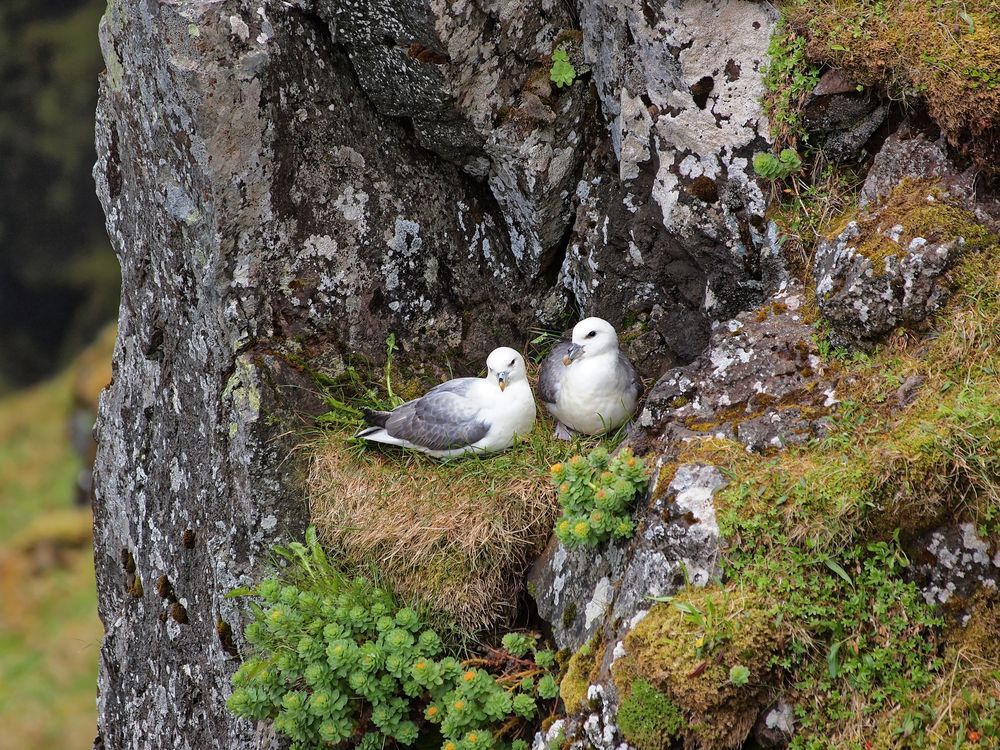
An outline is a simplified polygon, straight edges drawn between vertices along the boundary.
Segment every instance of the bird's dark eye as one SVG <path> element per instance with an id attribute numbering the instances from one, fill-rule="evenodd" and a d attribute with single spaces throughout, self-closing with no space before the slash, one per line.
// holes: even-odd
<path id="1" fill-rule="evenodd" d="M 591 332 L 587 334 L 586 338 L 593 338 L 595 335 L 596 337 L 596 331 L 591 331 Z"/>
<path id="2" fill-rule="evenodd" d="M 511 360 L 511 361 L 508 366 L 511 367 L 513 367 L 515 364 L 516 360 Z"/>

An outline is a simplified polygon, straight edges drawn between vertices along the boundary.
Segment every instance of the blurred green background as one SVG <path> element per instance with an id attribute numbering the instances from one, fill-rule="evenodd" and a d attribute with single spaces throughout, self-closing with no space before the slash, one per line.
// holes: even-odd
<path id="1" fill-rule="evenodd" d="M 96 31 L 105 0 L 0 0 L 0 727 L 0 750 L 89 748 L 96 731 L 96 672 L 102 629 L 96 614 L 89 500 L 89 467 L 94 447 L 89 434 L 100 389 L 108 382 L 119 287 L 118 266 L 105 234 L 103 218 L 90 173 L 94 160 L 94 114 L 98 73 L 103 68 Z"/>

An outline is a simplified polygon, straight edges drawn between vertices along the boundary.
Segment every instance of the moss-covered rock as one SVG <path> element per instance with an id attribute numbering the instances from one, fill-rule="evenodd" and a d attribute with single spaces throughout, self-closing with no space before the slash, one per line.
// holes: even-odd
<path id="1" fill-rule="evenodd" d="M 930 114 L 953 145 L 974 157 L 982 168 L 995 172 L 997 165 L 994 155 L 1000 130 L 1000 31 L 995 4 L 987 0 L 889 0 L 872 3 L 860 3 L 847 0 L 792 1 L 784 9 L 793 40 L 804 40 L 804 59 L 813 65 L 829 65 L 847 72 L 860 86 L 885 89 L 892 98 L 908 99 L 923 98 Z"/>
<path id="2" fill-rule="evenodd" d="M 605 651 L 605 645 L 599 637 L 595 637 L 575 652 L 569 660 L 566 671 L 560 684 L 560 696 L 563 702 L 567 715 L 572 715 L 582 708 L 585 702 L 589 686 L 599 678 L 599 669 L 603 660 Z"/>
<path id="3" fill-rule="evenodd" d="M 761 709 L 770 702 L 777 680 L 772 664 L 780 649 L 780 641 L 775 638 L 773 622 L 764 602 L 756 595 L 728 589 L 687 589 L 671 604 L 657 604 L 624 640 L 626 655 L 615 662 L 612 673 L 627 705 L 629 696 L 635 697 L 626 721 L 647 743 L 654 728 L 661 732 L 667 724 L 677 730 L 682 725 L 671 718 L 672 710 L 655 724 L 639 707 L 654 704 L 670 705 L 683 716 L 686 742 L 708 750 L 738 746 L 747 736 Z M 730 680 L 730 668 L 741 665 L 751 673 L 747 684 L 737 685 Z M 656 747 L 649 743 L 639 747 Z"/>
<path id="4" fill-rule="evenodd" d="M 638 750 L 666 750 L 679 735 L 683 722 L 683 717 L 678 707 L 664 694 L 644 680 L 638 680 L 633 683 L 629 692 L 622 700 L 618 712 L 618 726 L 625 739 Z"/>
<path id="5" fill-rule="evenodd" d="M 943 303 L 949 290 L 944 275 L 963 253 L 983 249 L 994 241 L 992 234 L 977 221 L 973 213 L 933 182 L 904 180 L 891 194 L 883 206 L 848 221 L 842 229 L 818 244 L 813 262 L 817 301 L 824 316 L 833 326 L 836 342 L 867 348 L 898 326 L 920 327 Z"/>

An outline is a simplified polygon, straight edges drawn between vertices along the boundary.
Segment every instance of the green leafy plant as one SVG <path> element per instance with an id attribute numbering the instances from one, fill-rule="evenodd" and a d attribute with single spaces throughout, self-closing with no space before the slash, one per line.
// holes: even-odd
<path id="1" fill-rule="evenodd" d="M 778 143 L 785 143 L 793 145 L 805 136 L 801 106 L 803 99 L 816 87 L 820 77 L 820 66 L 811 63 L 806 56 L 806 39 L 791 29 L 783 20 L 776 28 L 769 45 L 768 52 L 769 61 L 765 73 L 764 82 L 767 92 L 764 98 L 764 104 L 770 123 L 772 135 Z"/>
<path id="2" fill-rule="evenodd" d="M 671 741 L 677 737 L 684 724 L 684 717 L 679 709 L 670 699 L 646 680 L 635 680 L 621 704 L 617 717 L 619 727 L 628 742 L 639 750 L 657 750 L 671 745 Z"/>
<path id="3" fill-rule="evenodd" d="M 236 715 L 273 722 L 276 731 L 292 740 L 292 750 L 347 745 L 370 750 L 440 739 L 442 750 L 483 750 L 524 746 L 521 741 L 508 739 L 539 715 L 539 701 L 549 701 L 558 695 L 553 652 L 539 648 L 535 635 L 507 634 L 502 649 L 486 648 L 483 655 L 461 661 L 448 653 L 443 639 L 411 608 L 399 605 L 392 595 L 362 578 L 348 579 L 329 562 L 311 527 L 303 544 L 297 542 L 274 550 L 291 564 L 278 576 L 267 579 L 255 588 L 232 593 L 260 598 L 251 604 L 253 619 L 244 632 L 255 653 L 235 672 L 228 706 Z"/>
<path id="4" fill-rule="evenodd" d="M 729 680 L 732 685 L 739 687 L 745 685 L 749 682 L 750 670 L 745 666 L 741 664 L 736 664 L 731 667 L 729 671 Z"/>
<path id="5" fill-rule="evenodd" d="M 753 156 L 753 165 L 756 175 L 769 180 L 779 180 L 787 178 L 801 169 L 802 161 L 794 149 L 784 148 L 777 157 L 772 153 L 759 152 Z"/>
<path id="6" fill-rule="evenodd" d="M 571 458 L 565 463 L 557 463 L 551 467 L 551 475 L 558 488 L 558 497 L 563 513 L 556 525 L 556 535 L 568 548 L 583 545 L 594 546 L 612 537 L 627 538 L 634 533 L 634 525 L 628 512 L 637 495 L 645 486 L 648 480 L 645 463 L 626 448 L 613 458 L 604 447 L 598 447 L 586 458 L 578 455 Z"/>
<path id="7" fill-rule="evenodd" d="M 707 599 L 703 610 L 688 602 L 673 601 L 672 606 L 684 615 L 686 620 L 701 630 L 701 634 L 695 641 L 696 656 L 700 658 L 705 655 L 710 654 L 723 643 L 731 639 L 733 626 L 731 621 L 718 608 L 712 600 Z"/>
<path id="8" fill-rule="evenodd" d="M 567 50 L 563 47 L 559 47 L 552 52 L 552 64 L 550 70 L 550 80 L 555 83 L 558 88 L 573 85 L 577 74 L 575 67 L 570 63 Z"/>

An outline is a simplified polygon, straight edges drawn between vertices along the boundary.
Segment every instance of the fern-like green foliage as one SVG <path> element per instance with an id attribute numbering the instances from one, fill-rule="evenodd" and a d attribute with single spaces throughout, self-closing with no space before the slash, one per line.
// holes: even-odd
<path id="1" fill-rule="evenodd" d="M 779 180 L 784 179 L 801 170 L 802 162 L 796 151 L 790 148 L 784 148 L 777 157 L 770 153 L 759 152 L 753 156 L 753 166 L 757 175 L 768 180 Z"/>
<path id="2" fill-rule="evenodd" d="M 244 632 L 255 653 L 234 673 L 228 708 L 241 717 L 272 721 L 276 731 L 292 740 L 292 750 L 345 746 L 370 750 L 440 741 L 442 750 L 528 750 L 525 741 L 507 739 L 537 717 L 540 702 L 556 697 L 559 688 L 551 671 L 556 661 L 553 652 L 539 648 L 535 635 L 509 634 L 504 640 L 504 649 L 488 649 L 484 657 L 461 661 L 448 653 L 444 642 L 411 608 L 399 606 L 392 595 L 364 579 L 345 577 L 329 562 L 311 527 L 304 543 L 274 549 L 291 564 L 279 576 L 265 580 L 254 589 L 232 593 L 260 598 L 250 605 L 254 616 Z"/>
<path id="3" fill-rule="evenodd" d="M 572 85 L 576 77 L 576 71 L 574 67 L 570 62 L 567 49 L 560 47 L 552 52 L 552 64 L 550 70 L 550 79 L 559 88 Z"/>
<path id="4" fill-rule="evenodd" d="M 613 458 L 604 447 L 597 447 L 588 457 L 574 456 L 565 463 L 557 463 L 551 467 L 551 476 L 558 488 L 558 497 L 563 513 L 556 525 L 556 535 L 568 548 L 583 545 L 594 546 L 612 537 L 629 538 L 635 529 L 629 512 L 636 496 L 645 486 L 648 480 L 646 467 L 642 459 L 636 457 L 626 448 Z"/>

